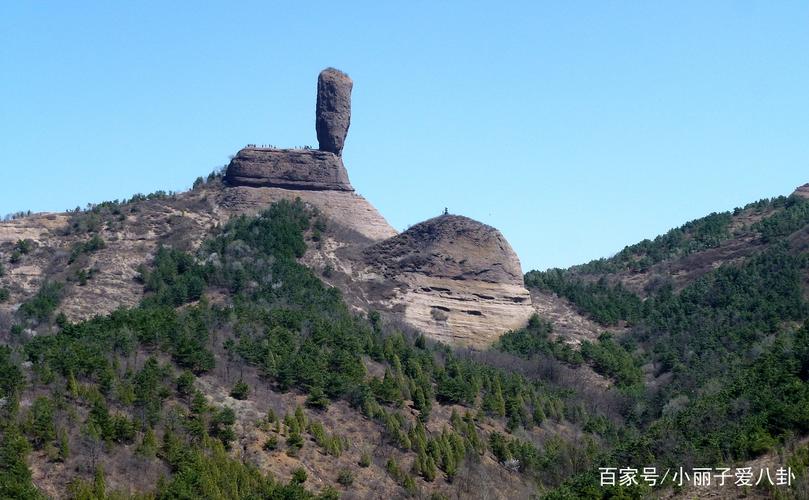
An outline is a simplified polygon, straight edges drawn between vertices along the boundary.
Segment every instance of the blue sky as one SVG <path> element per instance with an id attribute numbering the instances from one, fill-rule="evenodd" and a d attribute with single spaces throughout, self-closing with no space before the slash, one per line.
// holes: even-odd
<path id="1" fill-rule="evenodd" d="M 626 245 L 711 212 L 790 192 L 809 178 L 809 2 L 677 1 L 661 2 L 130 2 L 4 2 L 0 10 L 0 215 L 20 210 L 53 211 L 159 189 L 184 190 L 249 142 L 289 147 L 317 144 L 314 123 L 316 75 L 325 66 L 339 67 L 354 78 L 353 114 L 344 157 L 353 184 L 399 230 L 440 213 L 444 207 L 500 228 L 520 256 L 524 270 L 570 265 L 612 254 Z"/>

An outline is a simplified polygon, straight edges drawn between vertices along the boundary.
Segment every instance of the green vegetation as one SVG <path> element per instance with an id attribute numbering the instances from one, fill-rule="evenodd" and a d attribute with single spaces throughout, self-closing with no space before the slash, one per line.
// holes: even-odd
<path id="1" fill-rule="evenodd" d="M 264 453 L 306 457 L 312 446 L 325 456 L 340 457 L 349 451 L 347 436 L 327 427 L 330 404 L 340 399 L 379 427 L 388 454 L 375 459 L 405 492 L 418 496 L 419 484 L 458 481 L 487 454 L 507 469 L 534 479 L 550 498 L 643 498 L 645 489 L 598 488 L 597 467 L 607 464 L 644 465 L 716 464 L 749 459 L 809 432 L 809 307 L 802 292 L 808 259 L 783 240 L 804 225 L 804 201 L 792 198 L 744 208 L 774 212 L 752 227 L 767 245 L 747 260 L 713 270 L 677 292 L 664 285 L 642 300 L 608 272 L 640 270 L 652 263 L 716 246 L 731 235 L 731 215 L 713 213 L 652 241 L 630 247 L 614 263 L 593 265 L 603 275 L 594 277 L 578 269 L 527 273 L 526 284 L 566 297 L 600 324 L 630 326 L 624 334 L 605 334 L 575 350 L 554 336 L 552 324 L 534 315 L 525 328 L 506 333 L 493 350 L 481 353 L 454 350 L 384 323 L 379 314 L 353 315 L 338 292 L 296 261 L 326 229 L 323 217 L 300 202 L 280 202 L 256 217 L 235 217 L 206 241 L 195 255 L 164 246 L 139 273 L 146 294 L 139 306 L 77 323 L 53 317 L 65 285 L 49 281 L 19 309 L 8 346 L 0 349 L 0 497 L 37 497 L 25 460 L 30 450 L 89 472 L 70 485 L 76 497 L 110 497 L 99 455 L 126 448 L 143 460 L 159 460 L 171 471 L 150 492 L 157 498 L 311 498 L 304 470 L 296 471 L 289 483 L 280 483 L 228 454 L 228 449 L 241 446 L 234 431 L 241 416 L 233 408 L 210 403 L 200 389 L 221 377 L 222 391 L 239 400 L 254 398 L 267 388 L 304 394 L 305 404 L 259 418 Z M 583 363 L 610 380 L 614 390 L 590 389 L 570 382 L 573 371 Z M 98 231 L 92 215 L 122 213 L 120 204 L 110 203 L 76 215 L 76 230 Z M 336 468 L 331 479 L 349 491 L 357 477 L 351 468 Z M 97 234 L 78 246 L 75 257 L 104 247 Z M 31 390 L 30 407 L 18 408 L 28 378 Z M 371 453 L 363 451 L 354 467 L 372 467 Z M 39 326 L 40 335 L 22 335 L 24 329 Z M 575 441 L 552 429 L 572 429 Z M 325 489 L 321 498 L 337 498 L 334 489 Z M 20 363 L 31 362 L 24 378 Z M 797 463 L 804 457 L 797 451 L 790 459 Z M 434 427 L 436 415 L 447 423 Z"/>
<path id="2" fill-rule="evenodd" d="M 631 389 L 628 394 L 635 401 L 623 413 L 631 425 L 621 442 L 602 450 L 602 463 L 646 463 L 650 460 L 667 466 L 685 463 L 727 464 L 734 460 L 748 460 L 782 445 L 793 436 L 809 432 L 809 318 L 809 306 L 804 297 L 802 281 L 807 271 L 807 254 L 795 254 L 786 242 L 771 241 L 769 246 L 742 264 L 722 266 L 698 279 L 676 294 L 664 288 L 643 303 L 641 318 L 620 342 L 605 334 L 594 344 L 582 344 L 582 355 L 600 372 L 614 379 L 619 387 Z M 595 488 L 597 477 L 591 470 L 568 481 L 549 498 L 566 498 L 563 493 L 577 497 L 600 498 L 610 490 Z M 657 376 L 668 380 L 653 390 L 643 390 L 635 351 L 641 351 Z"/>
<path id="3" fill-rule="evenodd" d="M 73 263 L 80 255 L 92 253 L 107 247 L 105 242 L 99 235 L 93 235 L 90 239 L 84 242 L 74 245 L 69 258 L 68 263 Z"/>
<path id="4" fill-rule="evenodd" d="M 712 213 L 712 214 L 689 222 L 651 240 L 646 239 L 636 244 L 628 246 L 609 259 L 599 259 L 574 268 L 580 272 L 598 274 L 627 270 L 635 272 L 642 272 L 647 270 L 653 265 L 666 260 L 690 254 L 718 246 L 732 236 L 730 228 L 732 217 L 731 212 Z M 752 203 L 744 209 L 754 208 Z"/>
<path id="5" fill-rule="evenodd" d="M 15 245 L 14 250 L 22 255 L 26 255 L 30 253 L 33 249 L 33 241 L 29 239 L 23 240 L 18 240 Z"/>
<path id="6" fill-rule="evenodd" d="M 639 297 L 626 289 L 619 283 L 612 285 L 603 277 L 596 282 L 589 282 L 577 276 L 571 271 L 558 269 L 552 269 L 544 272 L 530 271 L 525 276 L 526 286 L 552 292 L 569 300 L 598 323 L 608 326 L 617 324 L 621 321 L 633 323 L 641 319 L 643 305 Z"/>
<path id="7" fill-rule="evenodd" d="M 806 226 L 809 222 L 809 200 L 795 196 L 789 196 L 791 197 L 778 199 L 778 204 L 784 208 L 773 215 L 762 220 L 753 225 L 752 229 L 759 232 L 762 239 L 766 242 L 770 242 L 776 240 L 780 237 L 786 236 Z"/>
<path id="8" fill-rule="evenodd" d="M 229 457 L 221 444 L 212 443 L 208 454 L 196 449 L 183 449 L 181 443 L 171 439 L 164 444 L 165 453 L 174 472 L 170 481 L 159 484 L 155 495 L 157 499 L 191 498 L 221 499 L 248 498 L 293 499 L 337 498 L 327 492 L 318 497 L 304 490 L 305 472 L 302 480 L 300 474 L 296 473 L 288 484 L 281 484 L 261 474 L 253 467 Z"/>
<path id="9" fill-rule="evenodd" d="M 241 379 L 239 379 L 230 392 L 230 396 L 236 399 L 241 400 L 247 399 L 249 392 L 249 386 Z"/>
<path id="10" fill-rule="evenodd" d="M 29 443 L 14 425 L 5 424 L 0 430 L 0 498 L 18 498 L 33 499 L 44 498 L 33 485 L 31 481 L 31 474 L 25 461 L 30 448 Z"/>
<path id="11" fill-rule="evenodd" d="M 538 315 L 534 314 L 530 319 L 526 328 L 520 330 L 508 332 L 500 337 L 496 347 L 503 351 L 515 354 L 522 357 L 527 358 L 540 353 L 551 355 L 562 361 L 575 365 L 582 363 L 583 359 L 581 353 L 574 350 L 567 344 L 560 339 L 552 342 L 549 337 L 552 332 L 552 324 L 541 319 Z"/>
<path id="12" fill-rule="evenodd" d="M 408 491 L 416 492 L 415 476 L 453 481 L 464 463 L 486 452 L 487 440 L 471 412 L 437 434 L 427 432 L 424 426 L 436 402 L 480 407 L 479 418 L 504 419 L 509 431 L 536 426 L 547 419 L 565 419 L 565 391 L 502 368 L 494 367 L 384 325 L 376 313 L 364 317 L 351 314 L 337 289 L 326 286 L 310 270 L 296 262 L 306 249 L 304 234 L 325 231 L 325 220 L 301 203 L 280 202 L 257 217 L 236 217 L 203 245 L 197 256 L 166 247 L 158 249 L 153 262 L 139 271 L 146 294 L 139 306 L 77 323 L 58 317 L 59 334 L 19 338 L 18 357 L 5 350 L 9 400 L 14 402 L 23 385 L 16 367 L 20 356 L 31 362 L 32 383 L 49 388 L 52 394 L 37 399 L 24 417 L 9 413 L 8 422 L 20 422 L 20 433 L 33 448 L 47 449 L 54 460 L 86 459 L 88 469 L 98 471 L 93 482 L 76 480 L 71 489 L 78 494 L 96 494 L 106 483 L 95 459 L 106 448 L 129 443 L 140 457 L 163 460 L 172 470 L 171 477 L 155 486 L 156 497 L 227 497 L 243 493 L 306 497 L 303 477 L 283 486 L 222 454 L 234 443 L 236 416 L 232 408 L 211 406 L 195 385 L 195 376 L 212 371 L 218 356 L 228 369 L 256 368 L 264 383 L 280 391 L 295 389 L 307 394 L 306 406 L 316 411 L 324 410 L 336 399 L 342 399 L 383 427 L 386 443 L 419 458 L 413 472 L 392 468 L 399 484 Z M 268 430 L 274 420 L 277 430 L 264 444 L 267 453 L 282 448 L 294 457 L 311 440 L 326 454 L 339 457 L 348 446 L 345 437 L 330 431 L 299 408 L 281 420 L 267 415 Z M 45 283 L 37 295 L 20 308 L 19 317 L 49 325 L 62 293 L 62 283 Z M 76 426 L 81 436 L 59 428 L 72 407 L 84 408 Z M 228 292 L 230 306 L 212 306 L 205 296 L 211 288 Z M 250 387 L 240 378 L 229 386 L 234 399 L 250 398 Z M 103 247 L 95 235 L 77 249 L 77 256 Z M 384 376 L 371 377 L 365 368 L 366 359 L 385 367 Z M 419 417 L 415 423 L 405 418 L 404 403 L 412 404 Z M 81 214 L 117 209 L 111 203 Z M 360 458 L 361 467 L 372 464 L 367 453 Z M 351 485 L 351 476 L 342 474 L 340 484 Z M 20 485 L 31 484 L 22 470 Z"/>
<path id="13" fill-rule="evenodd" d="M 642 387 L 643 379 L 643 374 L 636 359 L 621 345 L 614 340 L 610 334 L 604 333 L 599 337 L 597 342 L 593 343 L 586 340 L 582 342 L 581 353 L 585 359 L 593 365 L 596 371 L 615 380 L 619 387 Z"/>
<path id="14" fill-rule="evenodd" d="M 56 282 L 45 282 L 34 297 L 21 305 L 19 310 L 20 314 L 24 318 L 39 321 L 39 322 L 48 321 L 60 302 L 63 284 Z"/>

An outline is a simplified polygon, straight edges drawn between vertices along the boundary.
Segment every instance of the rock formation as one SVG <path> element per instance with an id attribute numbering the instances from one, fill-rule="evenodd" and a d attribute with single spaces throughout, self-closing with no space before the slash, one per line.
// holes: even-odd
<path id="1" fill-rule="evenodd" d="M 291 189 L 353 191 L 346 170 L 340 157 L 330 152 L 307 149 L 281 149 L 248 147 L 239 151 L 227 168 L 225 180 L 230 186 L 277 187 Z"/>
<path id="2" fill-rule="evenodd" d="M 809 198 L 809 183 L 799 186 L 792 194 L 792 195 L 803 198 Z"/>
<path id="3" fill-rule="evenodd" d="M 340 288 L 355 311 L 379 310 L 418 329 L 433 338 L 452 344 L 484 349 L 506 331 L 524 325 L 532 311 L 531 298 L 524 286 L 519 260 L 499 230 L 465 217 L 448 214 L 422 222 L 399 235 L 369 202 L 353 190 L 340 154 L 349 122 L 351 80 L 338 70 L 328 69 L 321 73 L 318 84 L 317 128 L 322 150 L 265 148 L 251 145 L 239 151 L 227 167 L 223 184 L 213 183 L 165 200 L 150 201 L 139 208 L 137 217 L 128 217 L 125 231 L 101 233 L 108 247 L 92 255 L 95 274 L 93 287 L 72 287 L 60 307 L 72 321 L 137 303 L 143 290 L 132 278 L 140 264 L 147 261 L 159 245 L 195 248 L 210 229 L 237 215 L 258 213 L 276 200 L 299 198 L 314 207 L 328 220 L 327 227 L 301 261 L 322 272 L 329 283 Z M 27 238 L 46 248 L 72 248 L 80 239 L 59 237 L 70 222 L 67 215 L 57 214 L 0 225 L 0 247 Z M 26 259 L 27 265 L 8 269 L 20 285 L 12 290 L 13 299 L 31 297 L 50 265 L 51 253 L 42 253 L 43 260 Z M 0 305 L 0 321 L 6 306 Z"/>
<path id="4" fill-rule="evenodd" d="M 506 331 L 523 326 L 533 312 L 530 295 L 524 286 L 519 259 L 501 233 L 496 229 L 466 217 L 454 215 L 443 215 L 420 223 L 400 234 L 367 248 L 364 253 L 370 268 L 399 285 L 399 292 L 388 301 L 389 308 L 404 308 L 403 320 L 429 336 L 451 344 L 480 348 L 486 347 Z"/>
<path id="5" fill-rule="evenodd" d="M 348 76 L 332 67 L 321 72 L 318 79 L 316 125 L 320 149 L 286 149 L 247 147 L 239 151 L 227 167 L 225 181 L 229 186 L 274 187 L 287 189 L 353 191 L 340 155 L 342 151 L 350 120 L 350 97 L 352 82 Z"/>
<path id="6" fill-rule="evenodd" d="M 386 275 L 393 276 L 403 273 L 418 273 L 426 276 L 456 280 L 475 280 L 493 283 L 508 283 L 522 285 L 523 281 L 519 260 L 501 233 L 494 228 L 464 216 L 452 215 L 442 215 L 417 224 L 401 234 L 378 244 L 365 253 L 371 262 L 384 270 Z"/>
<path id="7" fill-rule="evenodd" d="M 345 73 L 333 68 L 327 68 L 321 72 L 318 78 L 316 113 L 316 130 L 320 150 L 331 152 L 339 156 L 342 152 L 350 124 L 352 80 Z"/>
<path id="8" fill-rule="evenodd" d="M 227 188 L 216 196 L 216 202 L 225 214 L 257 213 L 275 200 L 299 198 L 317 208 L 337 225 L 349 230 L 367 245 L 393 236 L 397 233 L 371 204 L 361 196 L 355 193 L 339 153 L 342 149 L 350 118 L 350 104 L 351 80 L 340 71 L 329 68 L 321 73 L 318 82 L 317 105 L 317 130 L 322 149 L 283 149 L 249 146 L 239 151 L 227 167 L 224 178 Z"/>

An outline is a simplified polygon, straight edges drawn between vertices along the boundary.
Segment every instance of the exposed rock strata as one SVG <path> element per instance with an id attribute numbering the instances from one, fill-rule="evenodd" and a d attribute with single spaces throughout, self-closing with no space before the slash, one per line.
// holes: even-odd
<path id="1" fill-rule="evenodd" d="M 495 283 L 507 283 L 523 285 L 523 277 L 518 258 L 508 243 L 499 231 L 492 227 L 463 216 L 453 215 L 443 215 L 417 224 L 396 237 L 379 244 L 367 252 L 369 259 L 393 275 L 405 272 L 414 272 L 434 277 L 461 280 L 469 279 Z"/>
<path id="2" fill-rule="evenodd" d="M 524 286 L 519 260 L 501 233 L 494 228 L 462 216 L 445 215 L 415 225 L 403 233 L 365 249 L 365 256 L 370 268 L 376 270 L 381 276 L 398 284 L 397 292 L 385 301 L 389 308 L 404 308 L 404 321 L 435 339 L 456 345 L 483 348 L 495 341 L 505 331 L 523 326 L 533 312 L 530 295 Z"/>
<path id="3" fill-rule="evenodd" d="M 11 293 L 10 301 L 0 304 L 0 331 L 4 315 L 11 315 L 19 304 L 31 298 L 46 280 L 68 283 L 59 309 L 72 321 L 86 319 L 98 314 L 107 314 L 118 308 L 135 306 L 143 297 L 143 285 L 135 280 L 140 266 L 148 263 L 161 244 L 193 252 L 216 226 L 222 226 L 233 216 L 258 213 L 274 202 L 298 198 L 321 211 L 328 218 L 329 233 L 358 235 L 351 241 L 341 241 L 343 245 L 368 245 L 393 236 L 397 233 L 370 203 L 353 191 L 299 190 L 265 187 L 223 187 L 217 183 L 197 190 L 179 194 L 169 199 L 140 202 L 121 210 L 127 214 L 125 220 L 105 221 L 97 234 L 106 242 L 105 248 L 86 256 L 82 267 L 93 270 L 93 277 L 85 287 L 72 284 L 73 277 L 65 266 L 65 262 L 75 245 L 88 240 L 89 234 L 74 234 L 70 231 L 71 221 L 88 214 L 38 214 L 12 221 L 0 222 L 0 262 L 4 263 L 6 274 L 0 277 L 0 288 L 7 288 Z M 17 240 L 30 239 L 35 249 L 16 263 L 8 263 L 8 256 Z M 312 253 L 324 252 L 313 247 Z"/>
<path id="4" fill-rule="evenodd" d="M 275 187 L 288 189 L 353 191 L 347 172 L 340 157 L 331 152 L 307 149 L 282 149 L 247 147 L 238 152 L 231 161 L 226 171 L 225 182 L 231 186 Z"/>

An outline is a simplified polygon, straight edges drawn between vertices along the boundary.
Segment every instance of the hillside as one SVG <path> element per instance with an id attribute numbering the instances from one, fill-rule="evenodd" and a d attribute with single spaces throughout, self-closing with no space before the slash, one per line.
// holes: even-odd
<path id="1" fill-rule="evenodd" d="M 755 202 L 729 212 L 713 214 L 687 223 L 654 239 L 626 247 L 614 256 L 564 270 L 532 271 L 526 274 L 526 283 L 533 294 L 550 295 L 611 332 L 581 344 L 582 357 L 632 393 L 635 404 L 630 413 L 639 433 L 621 446 L 621 458 L 653 457 L 658 463 L 688 465 L 744 464 L 766 456 L 782 465 L 790 462 L 805 482 L 807 447 L 801 439 L 809 429 L 807 380 L 809 296 L 806 245 L 809 232 L 809 203 L 804 185 L 789 196 Z M 807 490 L 802 481 L 792 494 L 801 499 Z"/>
<path id="2" fill-rule="evenodd" d="M 0 223 L 0 369 L 2 412 L 0 458 L 0 497 L 106 498 L 123 496 L 223 498 L 246 497 L 366 497 L 412 495 L 522 497 L 534 492 L 541 454 L 530 443 L 580 433 L 563 416 L 565 405 L 581 405 L 560 384 L 530 379 L 506 361 L 504 367 L 477 358 L 499 333 L 525 323 L 531 310 L 518 259 L 497 230 L 468 219 L 441 232 L 444 256 L 427 270 L 411 269 L 399 273 L 371 257 L 388 241 L 406 254 L 418 255 L 436 250 L 426 238 L 403 246 L 394 243 L 397 231 L 352 187 L 340 155 L 350 118 L 350 80 L 329 68 L 319 78 L 317 126 L 321 150 L 247 146 L 223 169 L 196 180 L 190 192 L 158 192 L 54 214 L 20 213 Z M 432 299 L 420 300 L 424 282 L 452 270 L 451 261 L 472 273 L 460 280 L 448 279 Z M 493 243 L 478 250 L 475 263 L 465 263 L 464 252 L 483 240 Z M 478 351 L 454 350 L 433 340 L 446 333 L 456 347 L 475 346 Z M 411 313 L 443 302 L 442 317 Z M 503 462 L 513 453 L 526 458 L 505 468 Z M 507 284 L 495 273 L 504 263 L 509 274 Z M 459 285 L 471 300 L 456 301 Z M 454 335 L 471 326 L 476 335 Z M 414 328 L 414 318 L 421 322 L 423 333 Z M 575 452 L 565 439 L 561 449 Z"/>
<path id="3" fill-rule="evenodd" d="M 518 257 L 498 229 L 461 215 L 445 213 L 398 233 L 352 186 L 341 155 L 350 125 L 352 81 L 347 75 L 329 67 L 318 79 L 316 125 L 320 149 L 286 149 L 248 144 L 225 167 L 197 180 L 189 192 L 140 195 L 61 213 L 19 214 L 0 223 L 0 498 L 638 498 L 749 497 L 807 498 L 809 455 L 809 266 L 809 189 L 691 221 L 656 238 L 631 245 L 614 256 L 567 269 L 523 272 Z M 644 484 L 599 486 L 599 467 L 763 467 L 790 466 L 796 475 L 790 487 L 713 488 Z"/>
<path id="4" fill-rule="evenodd" d="M 17 270 L 39 261 L 45 243 L 6 243 L 7 268 L 1 282 L 14 290 L 5 304 L 2 368 L 3 377 L 4 495 L 33 494 L 33 487 L 52 497 L 98 495 L 101 482 L 108 492 L 172 497 L 182 490 L 201 497 L 232 497 L 236 487 L 305 497 L 295 478 L 307 471 L 306 489 L 328 496 L 342 491 L 349 496 L 374 497 L 384 490 L 394 496 L 435 493 L 450 496 L 525 496 L 534 489 L 533 476 L 544 473 L 558 482 L 563 465 L 577 452 L 569 440 L 580 434 L 585 421 L 568 421 L 567 411 L 584 415 L 582 395 L 568 396 L 564 383 L 531 378 L 532 366 L 508 358 L 446 348 L 407 328 L 382 320 L 377 313 L 351 314 L 336 289 L 327 287 L 309 269 L 297 263 L 330 232 L 323 213 L 301 202 L 280 201 L 256 216 L 236 217 L 213 232 L 191 252 L 160 245 L 149 264 L 141 267 L 130 288 L 142 290 L 136 304 L 104 314 L 99 303 L 89 304 L 80 315 L 102 312 L 88 319 L 71 319 L 59 309 L 65 299 L 82 300 L 73 288 L 93 287 L 95 275 L 74 279 L 72 263 L 43 283 L 32 297 L 15 306 Z M 120 211 L 142 213 L 175 199 L 155 196 L 80 212 L 83 217 Z M 87 235 L 80 252 L 61 252 L 61 263 L 98 257 L 110 247 L 99 237 Z M 531 445 L 550 439 L 556 443 L 553 458 Z M 215 473 L 225 466 L 250 485 L 232 483 L 233 478 Z M 28 450 L 30 476 L 21 460 Z M 503 465 L 512 454 L 520 459 L 507 467 Z M 573 369 L 558 367 L 572 381 Z M 262 478 L 267 472 L 283 484 Z M 138 468 L 137 477 L 126 472 Z"/>

